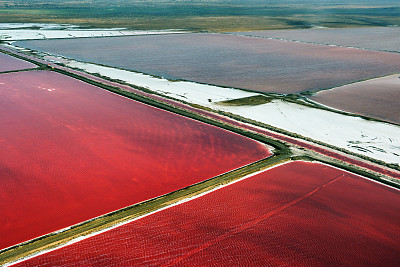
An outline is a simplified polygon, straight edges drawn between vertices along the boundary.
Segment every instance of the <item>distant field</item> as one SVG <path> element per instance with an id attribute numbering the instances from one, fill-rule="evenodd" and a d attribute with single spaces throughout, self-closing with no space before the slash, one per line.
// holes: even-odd
<path id="1" fill-rule="evenodd" d="M 10 71 L 26 69 L 38 67 L 34 64 L 30 63 L 2 53 L 0 53 L 0 72 Z"/>
<path id="2" fill-rule="evenodd" d="M 400 72 L 400 54 L 365 50 L 308 44 L 222 34 L 175 34 L 159 36 L 145 36 L 57 40 L 22 41 L 15 43 L 20 46 L 62 55 L 80 60 L 124 68 L 173 79 L 181 79 L 266 92 L 291 93 L 324 89 L 335 87 L 340 85 L 374 77 Z"/>
<path id="3" fill-rule="evenodd" d="M 40 71 L 0 74 L 0 142 L 1 146 L 0 159 L 0 249 L 19 243 L 127 206 L 177 190 L 271 155 L 270 151 L 262 144 L 236 134 L 124 98 L 77 80 L 52 72 Z"/>
<path id="4" fill-rule="evenodd" d="M 235 0 L 231 1 L 219 0 L 177 0 L 143 1 L 139 0 L 93 1 L 79 0 L 75 1 L 37 0 L 9 0 L 0 2 L 0 22 L 33 22 L 56 23 L 67 23 L 99 27 L 127 27 L 131 29 L 151 30 L 170 29 L 185 29 L 197 31 L 238 31 L 280 29 L 304 29 L 316 27 L 328 27 L 332 28 L 400 25 L 400 6 L 397 0 L 383 0 L 377 1 L 361 0 L 345 1 L 318 1 L 294 0 L 271 1 L 265 0 Z"/>
<path id="5" fill-rule="evenodd" d="M 400 191 L 326 165 L 302 162 L 291 162 L 262 173 L 185 203 L 170 208 L 98 235 L 25 261 L 16 266 L 84 265 L 103 266 L 111 264 L 137 266 L 148 265 L 161 266 L 212 266 L 216 265 L 259 266 L 395 266 L 400 260 L 399 241 L 400 237 L 399 214 Z"/>
<path id="6" fill-rule="evenodd" d="M 395 123 L 400 124 L 400 74 L 396 74 L 385 77 L 364 81 L 335 88 L 326 91 L 322 91 L 311 97 L 311 99 L 328 106 L 346 111 L 371 117 L 377 118 Z"/>
<path id="7" fill-rule="evenodd" d="M 400 27 L 377 27 L 375 28 L 360 28 L 338 29 L 313 29 L 305 30 L 263 31 L 243 32 L 237 33 L 241 35 L 265 37 L 276 38 L 280 38 L 290 40 L 294 40 L 331 45 L 349 46 L 375 50 L 400 52 Z"/>

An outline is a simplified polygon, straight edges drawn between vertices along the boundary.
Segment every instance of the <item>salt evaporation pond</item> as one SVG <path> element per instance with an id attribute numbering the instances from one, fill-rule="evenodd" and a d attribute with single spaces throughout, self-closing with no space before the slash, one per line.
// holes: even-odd
<path id="1" fill-rule="evenodd" d="M 322 44 L 332 45 L 349 46 L 374 50 L 391 51 L 400 52 L 400 27 L 375 27 L 371 28 L 355 28 L 333 29 L 313 29 L 291 30 L 257 31 L 234 33 L 234 34 L 263 37 L 266 38 L 278 38 L 290 40 L 296 40 L 306 42 L 310 42 Z"/>
<path id="2" fill-rule="evenodd" d="M 263 144 L 236 134 L 131 100 L 54 72 L 42 71 L 23 72 L 0 74 L 0 178 L 0 249 L 49 233 L 115 210 L 177 190 L 269 156 L 271 152 Z"/>
<path id="3" fill-rule="evenodd" d="M 172 34 L 170 35 L 102 38 L 59 40 L 20 41 L 14 44 L 24 47 L 61 55 L 79 60 L 134 70 L 171 79 L 181 79 L 266 92 L 292 93 L 301 91 L 325 89 L 368 78 L 400 72 L 400 54 L 393 54 L 386 52 L 370 51 L 348 48 L 325 46 L 318 45 L 221 34 Z"/>
<path id="4" fill-rule="evenodd" d="M 19 266 L 42 266 L 59 265 L 78 266 L 82 265 L 101 266 L 110 265 L 133 266 L 222 266 L 227 265 L 236 266 L 394 266 L 400 261 L 400 249 L 399 245 L 400 229 L 398 222 L 400 218 L 400 191 L 353 174 L 322 164 L 306 162 L 291 162 L 266 171 L 182 204 L 174 206 L 130 223 L 65 247 L 58 249 L 23 262 Z"/>

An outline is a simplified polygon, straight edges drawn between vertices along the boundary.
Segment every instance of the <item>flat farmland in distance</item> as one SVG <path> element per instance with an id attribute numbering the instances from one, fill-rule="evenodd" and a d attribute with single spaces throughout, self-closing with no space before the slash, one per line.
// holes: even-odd
<path id="1" fill-rule="evenodd" d="M 400 52 L 400 27 L 375 27 L 371 28 L 356 28 L 334 29 L 313 29 L 291 30 L 256 31 L 237 33 L 241 35 L 277 38 L 324 44 L 332 45 L 349 46 L 374 50 L 391 51 Z"/>
<path id="2" fill-rule="evenodd" d="M 81 265 L 106 266 L 111 264 L 131 266 L 209 266 L 220 265 L 251 266 L 396 266 L 400 259 L 400 191 L 335 168 L 317 163 L 301 162 L 289 162 L 182 204 L 174 206 L 130 223 L 92 237 L 22 262 L 19 266 Z"/>
<path id="3" fill-rule="evenodd" d="M 334 108 L 383 120 L 395 123 L 400 125 L 400 74 L 397 74 L 369 80 L 368 80 L 331 89 L 331 90 L 322 91 L 311 97 L 312 100 Z"/>
<path id="4" fill-rule="evenodd" d="M 3 53 L 0 53 L 0 72 L 11 71 L 26 69 L 38 67 L 35 64 L 21 60 L 11 56 L 7 55 Z"/>
<path id="5" fill-rule="evenodd" d="M 0 75 L 0 153 L 0 249 L 7 247 L 133 204 L 177 190 L 271 155 L 269 149 L 260 143 L 242 136 L 122 97 L 55 72 L 39 71 L 8 73 Z"/>
<path id="6" fill-rule="evenodd" d="M 173 34 L 160 36 L 145 36 L 59 40 L 44 40 L 15 42 L 20 46 L 61 55 L 79 60 L 128 69 L 172 79 L 182 79 L 199 82 L 266 92 L 289 93 L 330 88 L 365 79 L 400 72 L 400 54 L 319 45 L 222 34 Z"/>

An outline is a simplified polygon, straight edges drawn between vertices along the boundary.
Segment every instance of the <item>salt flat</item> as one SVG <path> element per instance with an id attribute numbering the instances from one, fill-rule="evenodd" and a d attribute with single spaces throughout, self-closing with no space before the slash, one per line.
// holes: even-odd
<path id="1" fill-rule="evenodd" d="M 360 154 L 384 161 L 390 163 L 400 164 L 400 139 L 399 137 L 400 127 L 384 123 L 365 120 L 360 118 L 343 115 L 336 113 L 287 102 L 280 100 L 276 100 L 269 103 L 256 106 L 216 106 L 217 109 L 226 111 L 270 125 L 295 133 Z"/>
<path id="2" fill-rule="evenodd" d="M 12 41 L 21 40 L 53 39 L 75 38 L 96 37 L 128 36 L 137 35 L 150 35 L 159 34 L 180 33 L 184 33 L 181 31 L 137 31 L 127 30 L 124 28 L 117 28 L 101 29 L 103 28 L 90 29 L 80 28 L 79 26 L 66 24 L 57 24 L 13 23 L 0 23 L 0 40 Z"/>
<path id="3" fill-rule="evenodd" d="M 201 105 L 207 105 L 212 102 L 217 102 L 252 96 L 258 95 L 259 94 L 231 88 L 228 88 L 190 82 L 182 81 L 172 81 L 163 78 L 159 78 L 144 74 L 120 69 L 113 68 L 75 61 L 66 61 L 62 59 L 58 59 L 65 63 L 70 67 L 82 69 L 90 73 L 97 73 L 110 78 L 124 81 L 131 84 L 149 89 L 155 92 L 181 100 Z"/>

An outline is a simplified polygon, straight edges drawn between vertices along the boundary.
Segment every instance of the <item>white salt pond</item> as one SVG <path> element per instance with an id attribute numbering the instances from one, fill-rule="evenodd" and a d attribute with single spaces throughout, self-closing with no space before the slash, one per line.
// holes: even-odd
<path id="1" fill-rule="evenodd" d="M 25 40 L 50 39 L 71 38 L 103 37 L 124 36 L 146 35 L 150 35 L 175 33 L 186 33 L 178 30 L 148 31 L 128 30 L 124 28 L 117 28 L 103 29 L 99 28 L 93 29 L 88 29 L 82 28 L 76 25 L 64 24 L 17 23 L 0 23 L 0 40 L 10 41 Z"/>

